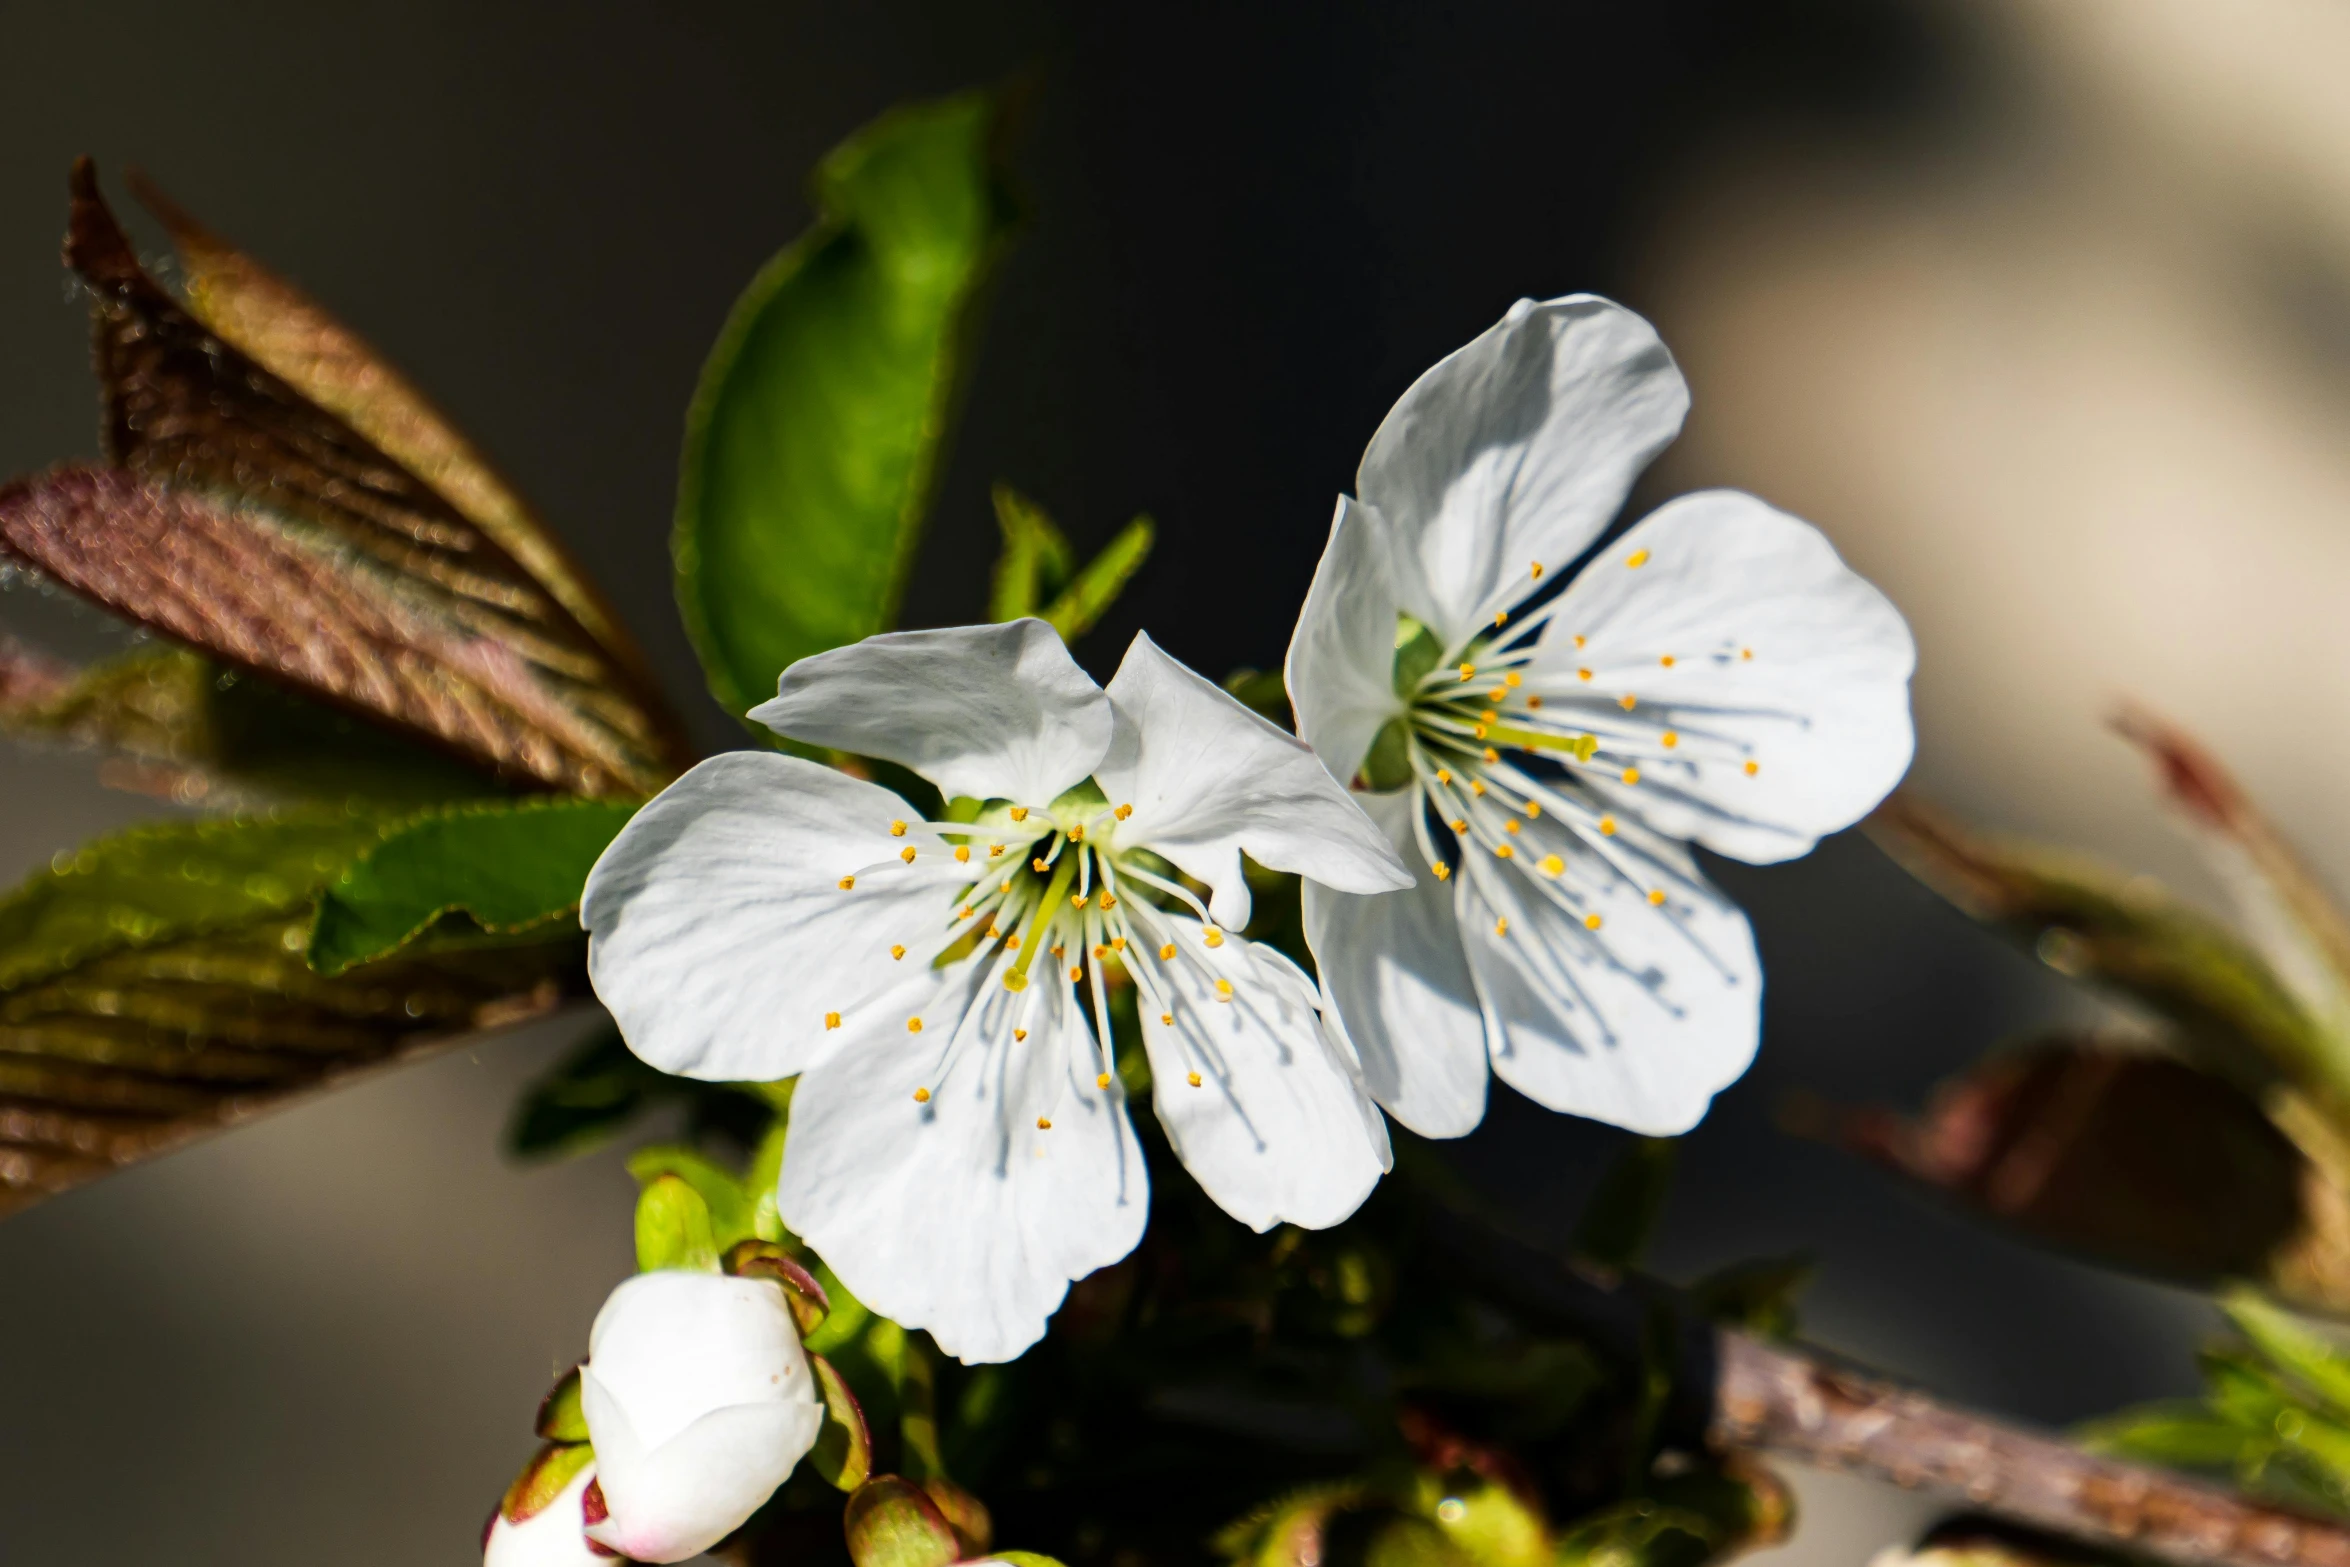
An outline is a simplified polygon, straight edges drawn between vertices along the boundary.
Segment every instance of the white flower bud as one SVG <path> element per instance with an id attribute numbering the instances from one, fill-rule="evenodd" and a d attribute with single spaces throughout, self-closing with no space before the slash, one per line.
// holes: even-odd
<path id="1" fill-rule="evenodd" d="M 494 1514 L 484 1541 L 484 1567 L 612 1567 L 612 1559 L 592 1546 L 585 1533 L 584 1496 L 597 1474 L 592 1462 L 578 1472 L 548 1504 L 517 1522 L 500 1513 Z"/>
<path id="2" fill-rule="evenodd" d="M 701 1553 L 745 1522 L 786 1478 L 815 1442 L 825 1414 L 781 1286 L 769 1280 L 661 1269 L 626 1281 L 608 1299 L 591 1330 L 589 1359 L 581 1371 L 581 1396 L 608 1516 L 588 1529 L 591 1538 L 633 1560 L 660 1564 L 681 1561 Z"/>

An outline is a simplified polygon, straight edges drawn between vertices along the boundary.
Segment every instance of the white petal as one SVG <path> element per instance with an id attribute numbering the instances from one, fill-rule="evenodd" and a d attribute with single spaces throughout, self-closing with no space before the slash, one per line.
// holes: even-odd
<path id="1" fill-rule="evenodd" d="M 1615 808 L 1672 835 L 1751 862 L 1779 861 L 1807 852 L 1820 836 L 1853 824 L 1887 794 L 1908 767 L 1914 742 L 1907 694 L 1915 647 L 1901 615 L 1873 586 L 1846 567 L 1820 531 L 1745 494 L 1713 490 L 1681 497 L 1652 514 L 1593 560 L 1561 597 L 1532 680 L 1557 714 L 1578 697 L 1598 703 L 1594 732 L 1628 737 L 1624 755 L 1638 755 L 1639 784 L 1619 788 L 1620 768 L 1601 766 L 1588 774 Z M 1654 737 L 1674 730 L 1677 745 L 1665 751 Z M 1628 691 L 1638 702 L 1628 714 L 1618 704 Z"/>
<path id="2" fill-rule="evenodd" d="M 1115 843 L 1146 846 L 1212 887 L 1211 914 L 1235 930 L 1248 922 L 1250 901 L 1239 858 L 1244 851 L 1261 864 L 1353 892 L 1380 892 L 1409 885 L 1407 873 L 1389 845 L 1313 752 L 1138 634 L 1108 689 L 1116 717 L 1114 739 L 1095 777 L 1112 803 L 1132 806 L 1131 816 L 1114 824 Z"/>
<path id="3" fill-rule="evenodd" d="M 813 1446 L 822 1424 L 823 1407 L 809 1403 L 759 1403 L 713 1409 L 657 1447 L 648 1447 L 616 1408 L 611 1394 L 589 1369 L 582 1372 L 582 1406 L 595 1433 L 598 1467 L 609 1516 L 587 1530 L 588 1535 L 632 1560 L 659 1563 L 683 1561 L 705 1551 L 746 1522 L 788 1475 L 794 1462 Z M 777 1454 L 793 1455 L 779 1466 Z"/>
<path id="4" fill-rule="evenodd" d="M 586 1487 L 597 1478 L 596 1464 L 587 1464 L 545 1508 L 518 1523 L 509 1522 L 502 1514 L 494 1517 L 484 1548 L 483 1567 L 609 1567 L 612 1559 L 591 1550 L 585 1530 L 583 1503 Z"/>
<path id="5" fill-rule="evenodd" d="M 1530 587 L 1533 564 L 1555 572 L 1581 554 L 1619 510 L 1635 478 L 1679 430 L 1689 398 L 1672 358 L 1646 320 L 1612 302 L 1581 294 L 1539 303 L 1520 299 L 1498 324 L 1421 375 L 1391 410 L 1368 446 L 1358 476 L 1357 493 L 1380 511 L 1395 551 L 1390 570 L 1405 607 L 1455 647 Z"/>
<path id="6" fill-rule="evenodd" d="M 588 1369 L 625 1411 L 634 1434 L 648 1449 L 661 1446 L 714 1409 L 755 1402 L 815 1402 L 818 1398 L 781 1286 L 770 1280 L 679 1270 L 660 1270 L 631 1277 L 611 1294 L 591 1328 Z"/>
<path id="7" fill-rule="evenodd" d="M 636 1054 L 667 1072 L 710 1080 L 771 1080 L 799 1073 L 831 1052 L 896 1027 L 923 1008 L 939 983 L 930 960 L 960 933 L 953 916 L 972 870 L 954 861 L 950 847 L 919 824 L 894 837 L 890 826 L 915 814 L 895 793 L 810 762 L 771 754 L 738 751 L 701 762 L 637 814 L 598 861 L 587 881 L 580 918 L 590 933 L 590 978 Z"/>
<path id="8" fill-rule="evenodd" d="M 1405 710 L 1392 685 L 1399 602 L 1387 573 L 1387 547 L 1377 513 L 1364 503 L 1340 496 L 1329 539 L 1300 612 L 1285 662 L 1285 682 L 1295 710 L 1299 733 L 1341 782 L 1352 781 L 1382 726 Z"/>
<path id="9" fill-rule="evenodd" d="M 1278 951 L 1233 936 L 1209 948 L 1201 924 L 1185 916 L 1137 909 L 1134 923 L 1149 935 L 1149 948 L 1131 950 L 1152 983 L 1141 1004 L 1143 1033 L 1152 1068 L 1155 1111 L 1186 1168 L 1226 1213 L 1261 1232 L 1282 1221 L 1318 1229 L 1337 1224 L 1358 1208 L 1389 1164 L 1385 1129 L 1340 1041 L 1325 1031 L 1311 981 Z M 1159 943 L 1173 943 L 1177 957 L 1157 961 Z M 1218 978 L 1231 985 L 1228 997 L 1215 989 Z"/>
<path id="10" fill-rule="evenodd" d="M 1747 922 L 1702 876 L 1681 847 L 1626 822 L 1608 842 L 1605 856 L 1547 818 L 1522 831 L 1513 861 L 1470 846 L 1455 877 L 1464 943 L 1488 1014 L 1494 1073 L 1539 1104 L 1651 1135 L 1680 1134 L 1701 1119 L 1713 1095 L 1737 1079 L 1752 1060 L 1758 1037 L 1761 976 Z M 1537 864 L 1554 853 L 1565 865 L 1547 890 Z M 1649 903 L 1651 890 L 1667 891 L 1666 907 Z M 1550 891 L 1564 891 L 1566 907 L 1551 898 Z"/>
<path id="11" fill-rule="evenodd" d="M 1024 619 L 1000 624 L 884 634 L 800 660 L 782 674 L 778 696 L 747 715 L 796 741 L 899 762 L 934 783 L 944 794 L 1043 806 L 1091 774 L 1110 741 L 1109 701 L 1070 656 L 1057 631 L 1041 620 Z"/>
<path id="12" fill-rule="evenodd" d="M 946 1351 L 969 1363 L 1011 1360 L 1039 1338 L 1070 1283 L 1125 1256 L 1141 1239 L 1148 1208 L 1147 1173 L 1114 1076 L 1107 1091 L 1095 1085 L 1103 1064 L 1071 990 L 1041 953 L 1026 991 L 1011 993 L 1000 982 L 1006 961 L 960 963 L 936 1025 L 843 1053 L 799 1082 L 779 1188 L 781 1215 L 870 1307 L 910 1328 L 926 1328 Z"/>
<path id="13" fill-rule="evenodd" d="M 1305 933 L 1321 973 L 1323 990 L 1358 1056 L 1369 1092 L 1398 1122 L 1425 1137 L 1461 1137 L 1480 1123 L 1485 1107 L 1488 1070 L 1485 1024 L 1461 942 L 1452 889 L 1430 872 L 1413 839 L 1412 815 L 1422 807 L 1418 789 L 1357 797 L 1417 873 L 1410 890 L 1367 897 L 1334 892 L 1309 883 L 1303 888 Z"/>

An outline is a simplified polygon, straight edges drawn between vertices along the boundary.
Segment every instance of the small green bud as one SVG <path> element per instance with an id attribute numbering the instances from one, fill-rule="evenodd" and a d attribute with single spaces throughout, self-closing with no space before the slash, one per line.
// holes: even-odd
<path id="1" fill-rule="evenodd" d="M 579 1368 L 575 1366 L 560 1379 L 543 1399 L 536 1420 L 535 1433 L 547 1441 L 562 1443 L 584 1443 L 590 1438 L 581 1403 Z"/>
<path id="2" fill-rule="evenodd" d="M 547 1508 L 594 1458 L 593 1448 L 584 1443 L 549 1443 L 535 1454 L 505 1494 L 498 1513 L 509 1523 L 519 1524 Z"/>
<path id="3" fill-rule="evenodd" d="M 856 1567 L 947 1567 L 961 1558 L 960 1544 L 950 1523 L 927 1494 L 908 1481 L 892 1474 L 874 1477 L 852 1494 L 844 1511 L 844 1527 L 849 1553 Z"/>
<path id="4" fill-rule="evenodd" d="M 712 1230 L 710 1210 L 703 1198 L 684 1178 L 664 1173 L 648 1183 L 641 1194 L 635 1217 L 635 1237 L 640 1272 L 670 1269 L 719 1272 L 719 1257 Z"/>

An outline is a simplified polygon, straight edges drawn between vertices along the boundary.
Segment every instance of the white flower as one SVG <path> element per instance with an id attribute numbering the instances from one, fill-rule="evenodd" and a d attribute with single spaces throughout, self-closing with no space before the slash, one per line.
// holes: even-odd
<path id="1" fill-rule="evenodd" d="M 754 717 L 796 740 L 907 765 L 956 803 L 956 821 L 924 821 L 895 793 L 831 769 L 776 754 L 730 753 L 696 767 L 638 814 L 591 873 L 583 906 L 594 983 L 637 1054 L 664 1070 L 712 1080 L 799 1078 L 778 1195 L 783 1216 L 866 1302 L 969 1362 L 1009 1359 L 1037 1339 L 1071 1282 L 1122 1257 L 1139 1242 L 1147 1211 L 1146 1174 L 1108 1047 L 1108 978 L 1113 968 L 1134 983 L 1159 1117 L 1176 1152 L 1213 1199 L 1245 1224 L 1329 1226 L 1356 1208 L 1387 1164 L 1385 1128 L 1302 972 L 1278 953 L 1235 936 L 1251 912 L 1240 856 L 1357 894 L 1404 886 L 1408 877 L 1386 842 L 1309 750 L 1138 636 L 1106 693 L 1077 667 L 1049 625 L 1026 622 L 881 636 L 796 663 Z M 1176 872 L 1211 890 L 1204 908 Z"/>
<path id="2" fill-rule="evenodd" d="M 587 1537 L 584 1503 L 587 1491 L 597 1476 L 592 1461 L 576 1473 L 549 1503 L 519 1519 L 510 1519 L 502 1509 L 494 1515 L 484 1539 L 483 1567 L 610 1567 L 613 1557 L 592 1547 Z"/>
<path id="3" fill-rule="evenodd" d="M 1400 1122 L 1431 1137 L 1463 1134 L 1483 1116 L 1487 1069 L 1543 1105 L 1657 1135 L 1685 1131 L 1753 1058 L 1761 982 L 1747 922 L 1699 873 L 1685 841 L 1754 863 L 1791 859 L 1867 812 L 1904 773 L 1913 746 L 1906 691 L 1915 651 L 1902 617 L 1808 525 L 1737 492 L 1705 491 L 1673 500 L 1600 551 L 1561 591 L 1559 575 L 1600 537 L 1646 463 L 1678 433 L 1688 393 L 1649 324 L 1602 298 L 1515 304 L 1500 323 L 1420 377 L 1384 420 L 1361 461 L 1357 499 L 1343 498 L 1291 645 L 1286 673 L 1302 733 L 1341 779 L 1365 775 L 1368 811 L 1423 870 L 1413 891 L 1376 899 L 1306 887 L 1307 935 L 1372 1092 Z"/>
<path id="4" fill-rule="evenodd" d="M 770 1280 L 662 1269 L 638 1275 L 616 1288 L 591 1329 L 589 1358 L 581 1371 L 581 1399 L 608 1517 L 588 1527 L 589 1537 L 633 1560 L 660 1563 L 684 1560 L 706 1550 L 749 1518 L 815 1443 L 825 1412 L 780 1285 Z"/>

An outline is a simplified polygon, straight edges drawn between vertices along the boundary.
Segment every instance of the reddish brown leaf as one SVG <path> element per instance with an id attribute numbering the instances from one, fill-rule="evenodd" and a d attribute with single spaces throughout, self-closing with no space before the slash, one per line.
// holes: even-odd
<path id="1" fill-rule="evenodd" d="M 153 574 L 121 570 L 108 606 L 231 659 L 428 735 L 510 778 L 583 793 L 643 792 L 659 786 L 684 759 L 672 722 L 650 690 L 488 533 L 366 438 L 197 321 L 142 270 L 84 161 L 75 167 L 66 259 L 92 289 L 96 363 L 105 394 L 105 444 L 111 459 L 153 482 L 138 503 L 148 538 L 208 509 L 207 537 L 182 541 L 180 557 L 212 561 L 205 589 L 186 587 L 156 603 L 135 595 L 166 586 Z M 223 563 L 266 558 L 282 568 L 272 584 L 302 578 L 307 598 L 256 637 L 267 615 L 212 611 L 187 601 L 219 582 Z M 94 526 L 94 536 L 61 553 L 103 558 L 122 543 L 100 522 L 88 489 L 45 506 L 57 526 Z M 392 694 L 421 670 L 449 670 L 454 648 L 465 678 L 454 688 Z M 383 650 L 414 630 L 428 637 L 420 657 L 386 663 Z M 214 624 L 248 633 L 225 647 L 199 639 Z M 299 643 L 321 633 L 336 649 L 306 659 Z M 68 584 L 92 592 L 89 571 Z M 489 733 L 528 724 L 532 735 Z"/>

